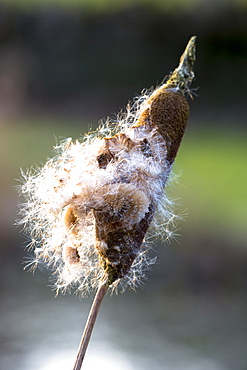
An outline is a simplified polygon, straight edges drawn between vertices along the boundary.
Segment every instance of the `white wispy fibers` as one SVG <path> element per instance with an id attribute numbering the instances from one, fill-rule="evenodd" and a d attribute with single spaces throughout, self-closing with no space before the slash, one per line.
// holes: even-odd
<path id="1" fill-rule="evenodd" d="M 30 247 L 34 250 L 34 258 L 31 263 L 35 268 L 38 263 L 44 264 L 56 271 L 57 278 L 54 282 L 56 289 L 64 291 L 73 286 L 84 295 L 93 287 L 97 287 L 104 274 L 99 255 L 95 246 L 95 229 L 94 210 L 108 209 L 112 219 L 121 217 L 121 224 L 130 227 L 140 221 L 147 212 L 151 199 L 158 206 L 153 221 L 148 243 L 143 242 L 141 249 L 125 279 L 119 279 L 114 283 L 114 287 L 121 282 L 122 289 L 126 284 L 135 288 L 144 278 L 144 272 L 155 261 L 149 258 L 147 253 L 152 235 L 164 237 L 173 230 L 168 228 L 175 217 L 172 210 L 172 202 L 168 200 L 163 190 L 163 183 L 170 170 L 170 165 L 162 162 L 161 148 L 154 142 L 155 156 L 145 157 L 138 145 L 129 152 L 123 147 L 118 149 L 118 160 L 108 164 L 107 168 L 99 168 L 98 157 L 102 147 L 102 141 L 99 137 L 105 129 L 103 125 L 100 130 L 80 142 L 68 139 L 55 148 L 56 155 L 41 168 L 32 169 L 26 174 L 22 174 L 23 183 L 21 190 L 27 201 L 22 206 L 22 218 L 21 222 L 31 237 Z M 144 135 L 151 144 L 156 131 Z M 125 182 L 120 182 L 123 177 Z M 136 141 L 142 140 L 138 137 Z"/>

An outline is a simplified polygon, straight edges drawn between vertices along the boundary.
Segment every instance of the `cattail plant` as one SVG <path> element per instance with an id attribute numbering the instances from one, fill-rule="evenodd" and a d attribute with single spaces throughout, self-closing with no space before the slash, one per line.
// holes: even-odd
<path id="1" fill-rule="evenodd" d="M 102 299 L 107 291 L 123 290 L 128 286 L 134 288 L 143 282 L 146 272 L 155 261 L 149 257 L 148 252 L 152 235 L 160 235 L 165 238 L 170 237 L 172 225 L 175 219 L 171 203 L 166 196 L 164 190 L 188 120 L 189 108 L 185 95 L 191 95 L 190 86 L 194 78 L 195 46 L 196 38 L 194 35 L 189 41 L 178 66 L 162 85 L 150 92 L 145 92 L 131 104 L 127 106 L 126 113 L 120 113 L 115 123 L 108 120 L 95 132 L 90 133 L 79 141 L 66 140 L 56 147 L 56 155 L 41 168 L 33 169 L 23 176 L 23 184 L 20 189 L 28 201 L 22 207 L 22 223 L 31 236 L 30 248 L 34 250 L 34 257 L 29 264 L 33 269 L 40 263 L 50 267 L 53 271 L 54 287 L 57 292 L 76 291 L 83 296 L 96 289 L 96 294 L 79 348 L 74 370 L 80 369 Z"/>

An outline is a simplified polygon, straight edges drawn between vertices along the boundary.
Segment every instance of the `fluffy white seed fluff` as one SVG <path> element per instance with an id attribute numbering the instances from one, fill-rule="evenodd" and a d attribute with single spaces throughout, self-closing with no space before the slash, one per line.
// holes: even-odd
<path id="1" fill-rule="evenodd" d="M 23 185 L 20 190 L 26 198 L 26 203 L 22 205 L 22 218 L 20 222 L 31 237 L 30 247 L 34 250 L 33 267 L 40 263 L 52 269 L 55 289 L 64 292 L 70 290 L 75 290 L 84 295 L 98 286 L 100 280 L 104 278 L 104 273 L 95 244 L 95 228 L 94 211 L 108 208 L 111 218 L 118 217 L 121 208 L 121 224 L 128 227 L 139 222 L 145 215 L 151 202 L 155 205 L 156 211 L 148 235 L 142 245 L 139 253 L 133 263 L 130 271 L 125 277 L 116 281 L 112 285 L 112 290 L 124 290 L 127 285 L 133 288 L 142 283 L 145 278 L 145 273 L 156 260 L 149 257 L 148 253 L 153 237 L 167 238 L 171 236 L 170 225 L 172 229 L 176 217 L 172 210 L 172 202 L 168 200 L 164 192 L 164 186 L 170 173 L 171 167 L 164 159 L 166 151 L 166 145 L 163 139 L 156 129 L 148 130 L 146 126 L 138 129 L 132 128 L 140 114 L 145 109 L 148 93 L 137 100 L 132 108 L 128 108 L 126 114 L 118 118 L 118 123 L 110 125 L 107 121 L 98 131 L 84 137 L 82 141 L 67 139 L 55 148 L 57 154 L 41 168 L 34 169 L 23 175 Z M 124 140 L 130 140 L 134 144 L 128 149 L 124 142 L 114 143 L 110 140 L 109 145 L 117 160 L 108 163 L 106 167 L 100 169 L 98 158 L 106 141 L 105 137 L 112 138 L 116 133 L 124 135 Z M 148 141 L 152 156 L 147 155 L 141 146 L 144 139 Z M 103 242 L 98 248 L 108 248 Z M 78 220 L 74 224 L 73 216 Z M 125 179 L 124 184 L 121 179 Z"/>

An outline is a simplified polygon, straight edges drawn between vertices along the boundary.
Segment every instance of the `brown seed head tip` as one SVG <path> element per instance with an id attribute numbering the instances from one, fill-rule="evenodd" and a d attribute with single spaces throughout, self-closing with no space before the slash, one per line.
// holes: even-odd
<path id="1" fill-rule="evenodd" d="M 196 58 L 196 36 L 192 36 L 189 41 L 185 49 L 185 50 L 180 59 L 179 65 L 174 71 L 166 83 L 166 87 L 172 87 L 179 88 L 182 92 L 184 94 L 189 91 L 190 86 L 195 76 L 194 71 L 194 65 Z"/>
<path id="2" fill-rule="evenodd" d="M 195 60 L 196 36 L 193 36 L 189 41 L 180 59 L 179 65 L 171 75 L 167 82 L 156 89 L 154 91 L 147 100 L 146 108 L 140 115 L 136 126 L 151 124 L 151 127 L 156 127 L 166 143 L 167 149 L 167 161 L 171 164 L 174 160 L 186 127 L 189 115 L 189 106 L 187 101 L 184 96 L 187 91 L 191 95 L 189 89 L 195 75 L 193 69 Z"/>

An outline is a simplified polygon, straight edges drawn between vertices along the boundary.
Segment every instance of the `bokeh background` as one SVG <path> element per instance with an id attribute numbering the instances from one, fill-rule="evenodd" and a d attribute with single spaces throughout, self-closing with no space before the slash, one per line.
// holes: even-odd
<path id="1" fill-rule="evenodd" d="M 31 370 L 72 369 L 83 326 L 91 303 L 91 298 L 82 300 L 75 296 L 60 296 L 56 298 L 50 287 L 47 271 L 38 271 L 33 275 L 23 270 L 23 262 L 29 253 L 23 249 L 28 240 L 14 224 L 17 214 L 18 195 L 15 186 L 19 184 L 20 168 L 25 170 L 34 164 L 42 164 L 52 153 L 52 147 L 61 139 L 69 136 L 75 139 L 98 125 L 99 120 L 116 113 L 144 88 L 155 86 L 171 71 L 175 68 L 189 38 L 193 35 L 198 35 L 195 90 L 196 96 L 190 101 L 191 111 L 190 121 L 173 170 L 178 176 L 167 190 L 171 197 L 178 198 L 177 212 L 186 216 L 179 224 L 178 239 L 165 245 L 155 245 L 153 254 L 159 258 L 143 290 L 128 291 L 122 295 L 105 298 L 86 357 L 84 369 L 152 370 L 243 370 L 247 369 L 246 333 L 247 283 L 247 127 L 247 4 L 246 0 L 66 0 L 0 0 L 0 131 L 0 278 L 0 370 Z"/>

